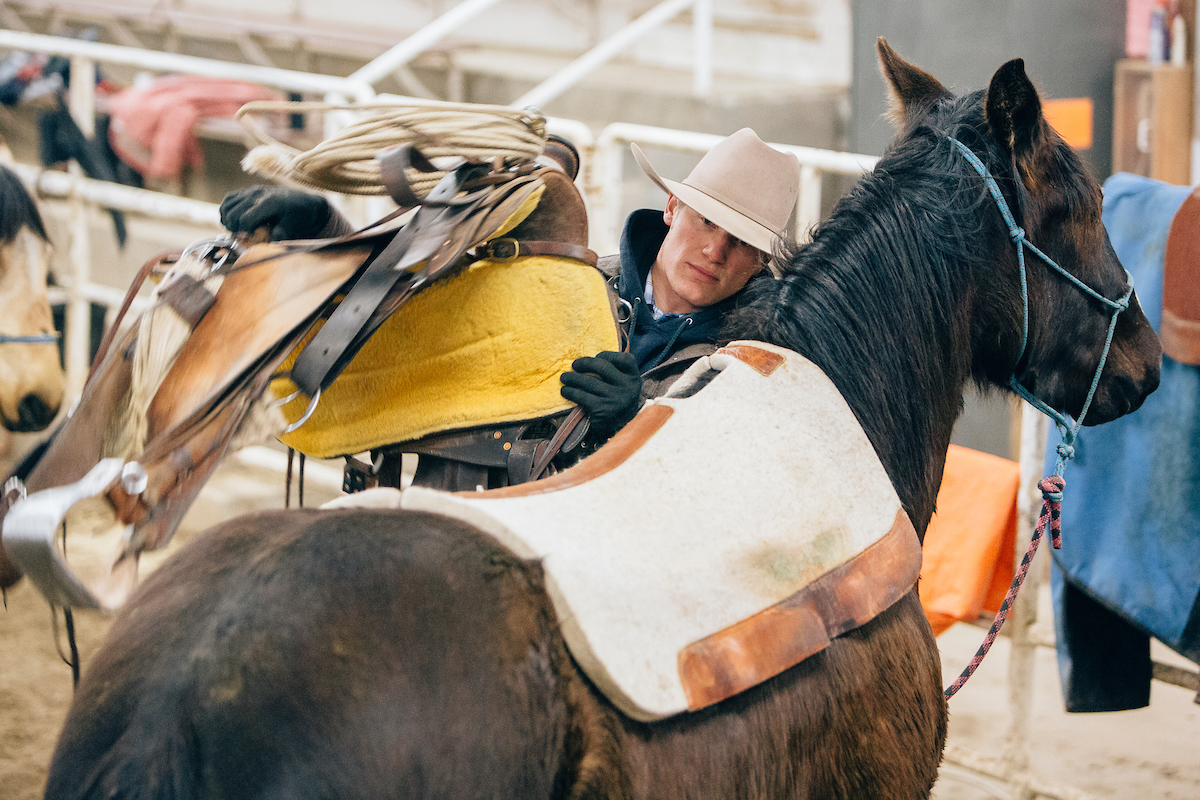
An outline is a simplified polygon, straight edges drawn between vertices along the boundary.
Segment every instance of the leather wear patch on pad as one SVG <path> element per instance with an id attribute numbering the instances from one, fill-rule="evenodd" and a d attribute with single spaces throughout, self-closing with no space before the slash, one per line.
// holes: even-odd
<path id="1" fill-rule="evenodd" d="M 780 673 L 826 647 L 833 638 L 868 621 L 904 595 L 916 581 L 921 566 L 921 545 L 906 513 L 901 509 L 889 534 L 853 558 L 824 575 L 785 600 L 749 618 L 684 648 L 679 655 L 679 673 L 692 711 L 733 696 Z"/>

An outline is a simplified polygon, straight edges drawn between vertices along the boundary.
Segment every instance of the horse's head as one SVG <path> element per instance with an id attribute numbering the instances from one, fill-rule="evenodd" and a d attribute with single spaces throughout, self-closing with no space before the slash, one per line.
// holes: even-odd
<path id="1" fill-rule="evenodd" d="M 48 268 L 51 248 L 37 208 L 17 176 L 8 169 L 0 167 L 0 422 L 9 431 L 28 432 L 45 429 L 55 418 L 63 398 L 64 380 L 47 292 Z"/>
<path id="2" fill-rule="evenodd" d="M 1101 189 L 1072 150 L 1045 120 L 1040 100 L 1019 59 L 1005 63 L 994 75 L 987 90 L 957 99 L 931 75 L 904 61 L 880 38 L 878 48 L 882 71 L 891 85 L 894 120 L 904 138 L 925 138 L 944 150 L 941 165 L 961 178 L 964 202 L 983 205 L 984 224 L 977 232 L 977 269 L 995 273 L 975 277 L 973 373 L 977 381 L 1007 386 L 1015 375 L 1015 383 L 1056 410 L 1077 418 L 1083 410 L 1102 358 L 1114 314 L 1127 301 L 1128 307 L 1118 314 L 1103 369 L 1084 422 L 1097 425 L 1136 410 L 1159 383 L 1161 344 L 1138 304 L 1101 221 Z M 1012 217 L 1009 222 L 980 171 L 990 174 Z M 1017 249 L 1022 248 L 1025 277 L 1021 276 Z M 1027 311 L 1021 283 L 1027 286 Z M 971 155 L 983 163 L 972 167 Z"/>

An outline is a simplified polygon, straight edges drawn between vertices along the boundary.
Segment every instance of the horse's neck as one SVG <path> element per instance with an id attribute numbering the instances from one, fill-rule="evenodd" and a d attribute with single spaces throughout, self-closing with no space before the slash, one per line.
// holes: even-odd
<path id="1" fill-rule="evenodd" d="M 789 293 L 795 320 L 795 341 L 779 343 L 798 348 L 830 376 L 858 417 L 878 453 L 919 533 L 923 534 L 934 507 L 952 427 L 961 410 L 963 390 L 971 372 L 969 296 L 962 277 L 967 265 L 947 275 L 944 264 L 938 269 L 919 252 L 906 250 L 896 242 L 866 236 L 855 236 L 831 247 L 811 246 L 799 254 Z"/>

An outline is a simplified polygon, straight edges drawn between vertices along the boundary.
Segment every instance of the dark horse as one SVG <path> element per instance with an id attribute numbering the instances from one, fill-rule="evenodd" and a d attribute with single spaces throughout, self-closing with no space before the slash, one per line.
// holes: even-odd
<path id="1" fill-rule="evenodd" d="M 927 798 L 936 777 L 947 730 L 938 650 L 914 591 L 863 626 L 834 640 L 828 648 L 751 690 L 698 712 L 645 724 L 622 715 L 594 689 L 565 648 L 538 564 L 521 560 L 473 527 L 432 514 L 359 510 L 274 512 L 242 517 L 209 531 L 150 576 L 115 623 L 82 680 L 50 768 L 49 798 L 698 798 Z M 923 533 L 932 513 L 951 431 L 966 383 L 1005 385 L 1010 375 L 1058 410 L 1079 414 L 1103 347 L 1110 310 L 1030 258 L 1029 346 L 1020 354 L 1023 309 L 1015 247 L 982 181 L 946 137 L 962 141 L 988 165 L 1032 242 L 1104 297 L 1121 298 L 1127 281 L 1100 222 L 1100 188 L 1042 116 L 1039 99 L 1019 60 L 1002 66 L 986 91 L 956 98 L 929 75 L 903 61 L 880 42 L 881 64 L 893 90 L 901 138 L 804 247 L 789 254 L 783 278 L 762 289 L 736 321 L 730 335 L 772 342 L 801 352 L 829 373 L 867 430 L 917 530 Z M 1120 318 L 1088 421 L 1097 424 L 1135 410 L 1159 380 L 1160 344 L 1135 301 Z"/>

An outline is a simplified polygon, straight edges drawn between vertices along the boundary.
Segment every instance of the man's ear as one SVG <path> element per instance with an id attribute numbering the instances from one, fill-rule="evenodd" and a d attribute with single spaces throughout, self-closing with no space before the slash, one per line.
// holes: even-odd
<path id="1" fill-rule="evenodd" d="M 674 218 L 680 203 L 676 195 L 670 194 L 665 208 L 663 212 L 663 219 L 665 224 L 669 227 L 673 224 Z"/>

